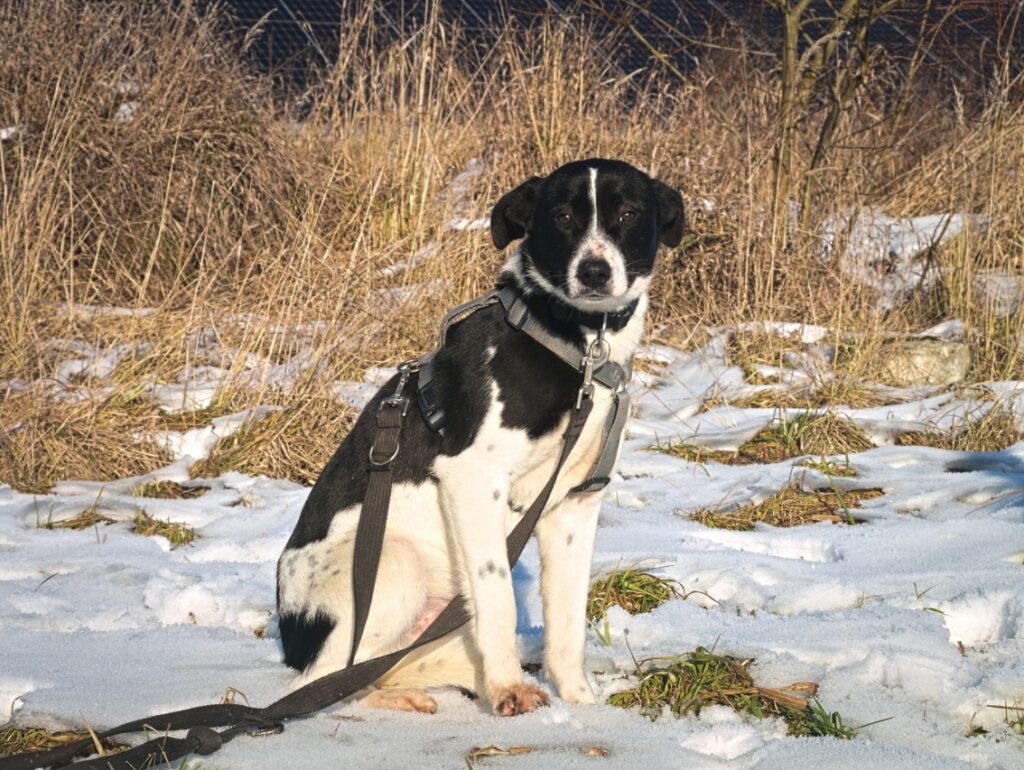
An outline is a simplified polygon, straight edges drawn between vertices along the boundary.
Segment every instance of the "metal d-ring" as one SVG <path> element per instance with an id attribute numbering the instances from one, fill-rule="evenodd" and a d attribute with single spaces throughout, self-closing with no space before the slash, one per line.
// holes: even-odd
<path id="1" fill-rule="evenodd" d="M 595 365 L 599 362 L 603 363 L 610 357 L 611 349 L 610 343 L 601 334 L 592 341 L 587 352 L 587 356 Z"/>
<path id="2" fill-rule="evenodd" d="M 399 452 L 400 444 L 397 444 L 392 454 L 386 460 L 378 462 L 374 457 L 374 447 L 371 445 L 368 455 L 368 460 L 371 466 L 382 467 L 390 465 L 396 458 Z"/>

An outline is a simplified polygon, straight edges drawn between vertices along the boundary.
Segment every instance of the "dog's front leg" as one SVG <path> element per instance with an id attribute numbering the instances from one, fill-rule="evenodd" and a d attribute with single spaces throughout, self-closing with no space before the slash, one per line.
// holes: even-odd
<path id="1" fill-rule="evenodd" d="M 507 716 L 528 712 L 549 702 L 542 689 L 523 683 L 515 636 L 516 610 L 504 529 L 508 505 L 509 477 L 496 471 L 493 463 L 471 461 L 463 454 L 452 469 L 458 473 L 439 473 L 443 505 L 461 553 L 474 615 L 473 634 L 482 659 L 485 694 L 497 714 Z"/>
<path id="2" fill-rule="evenodd" d="M 545 634 L 545 668 L 548 676 L 556 685 L 562 699 L 570 703 L 595 703 L 594 694 L 584 672 L 584 653 L 586 626 L 585 614 L 592 558 L 598 518 L 603 492 L 571 494 L 541 519 L 536 529 L 541 559 L 541 591 L 543 598 Z"/>

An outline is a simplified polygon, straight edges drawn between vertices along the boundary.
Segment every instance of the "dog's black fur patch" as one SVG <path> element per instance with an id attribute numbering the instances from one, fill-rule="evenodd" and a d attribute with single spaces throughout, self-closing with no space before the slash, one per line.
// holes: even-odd
<path id="1" fill-rule="evenodd" d="M 287 665 L 298 670 L 303 670 L 317 657 L 327 638 L 336 625 L 333 619 L 321 612 L 316 612 L 312 616 L 305 614 L 282 613 L 279 617 L 279 629 L 284 652 L 284 660 Z"/>

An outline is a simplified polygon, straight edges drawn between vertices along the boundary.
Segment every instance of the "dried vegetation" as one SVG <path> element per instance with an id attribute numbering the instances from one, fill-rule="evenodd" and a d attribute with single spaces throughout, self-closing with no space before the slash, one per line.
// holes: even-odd
<path id="1" fill-rule="evenodd" d="M 432 347 L 439 312 L 488 287 L 502 261 L 484 230 L 449 228 L 451 218 L 480 219 L 504 190 L 572 158 L 600 155 L 626 158 L 685 191 L 690 229 L 683 248 L 664 253 L 652 303 L 652 323 L 685 330 L 765 318 L 815 323 L 868 339 L 880 329 L 914 330 L 950 317 L 962 317 L 976 349 L 973 379 L 1021 378 L 1021 310 L 1005 316 L 979 300 L 973 278 L 985 269 L 1020 274 L 1024 215 L 1024 118 L 1015 71 L 1005 68 L 954 93 L 941 77 L 828 38 L 813 57 L 796 62 L 724 36 L 680 82 L 666 62 L 627 76 L 615 69 L 586 23 L 575 17 L 543 18 L 527 30 L 510 22 L 481 60 L 464 32 L 428 3 L 420 29 L 400 39 L 378 23 L 373 4 L 355 5 L 341 33 L 338 58 L 298 101 L 274 89 L 274 76 L 255 71 L 216 10 L 201 13 L 193 3 L 0 0 L 0 39 L 19 41 L 0 52 L 0 382 L 0 481 L 39 493 L 61 478 L 107 479 L 144 473 L 168 462 L 164 450 L 145 436 L 189 420 L 153 407 L 150 388 L 180 382 L 201 366 L 217 368 L 217 403 L 236 409 L 267 403 L 285 410 L 220 447 L 198 473 L 234 468 L 310 481 L 352 419 L 331 390 L 335 380 L 359 378 L 367 366 L 394 363 Z M 934 252 L 940 289 L 879 320 L 871 292 L 836 277 L 835 265 L 815 254 L 815 232 L 824 218 L 853 205 L 876 205 L 897 216 L 961 209 L 989 217 L 992 224 Z M 62 372 L 56 340 L 101 351 L 126 346 L 114 366 Z M 840 396 L 814 393 L 802 405 L 822 404 Z M 859 19 L 851 19 L 845 39 L 857 41 Z M 799 217 L 788 217 L 788 199 L 799 201 Z M 266 375 L 276 365 L 288 377 Z"/>

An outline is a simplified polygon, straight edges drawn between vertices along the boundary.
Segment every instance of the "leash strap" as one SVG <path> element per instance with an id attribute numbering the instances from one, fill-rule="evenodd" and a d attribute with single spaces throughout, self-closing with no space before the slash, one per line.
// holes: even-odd
<path id="1" fill-rule="evenodd" d="M 391 653 L 355 664 L 317 679 L 290 693 L 264 708 L 233 704 L 206 705 L 167 713 L 129 722 L 97 734 L 99 740 L 148 729 L 159 732 L 187 729 L 187 734 L 181 738 L 163 735 L 120 753 L 74 762 L 74 757 L 94 749 L 93 740 L 87 739 L 53 749 L 0 758 L 0 770 L 33 770 L 37 768 L 55 768 L 59 770 L 132 770 L 169 763 L 191 754 L 210 755 L 239 734 L 273 734 L 283 730 L 283 721 L 309 715 L 328 707 L 372 684 L 412 651 L 445 636 L 464 625 L 470 618 L 465 598 L 459 594 L 445 608 L 428 628 L 409 646 Z M 579 408 L 573 410 L 563 438 L 562 450 L 550 479 L 507 538 L 507 549 L 510 567 L 516 563 L 551 496 L 560 473 L 578 440 L 593 406 L 589 395 L 582 399 Z M 378 435 L 384 430 L 386 436 L 379 445 L 376 435 L 370 463 L 388 458 L 388 467 L 398 452 L 401 421 L 407 407 L 392 396 L 378 413 Z M 388 505 L 371 505 L 368 510 L 365 501 L 356 535 L 356 553 L 365 547 L 381 552 Z M 356 604 L 364 607 L 363 624 L 372 599 L 373 580 L 361 580 L 362 589 L 353 588 Z M 375 519 L 363 528 L 362 518 Z M 231 725 L 221 732 L 211 728 Z M 360 532 L 366 541 L 360 544 Z M 388 471 L 371 471 L 381 475 Z M 401 385 L 395 396 L 401 396 Z"/>
<path id="2" fill-rule="evenodd" d="M 408 410 L 409 402 L 404 393 L 413 365 L 407 361 L 399 367 L 399 380 L 394 394 L 381 402 L 375 417 L 376 429 L 368 458 L 368 483 L 356 530 L 352 578 L 354 600 L 352 644 L 347 665 L 352 666 L 366 623 L 374 591 L 390 504 L 392 485 L 392 464 L 400 451 L 400 436 L 403 419 Z"/>

